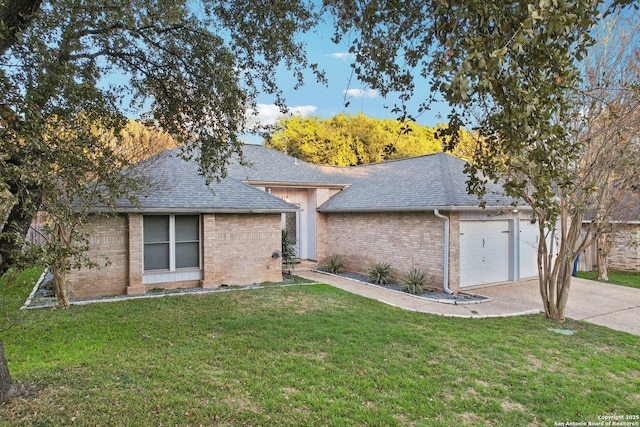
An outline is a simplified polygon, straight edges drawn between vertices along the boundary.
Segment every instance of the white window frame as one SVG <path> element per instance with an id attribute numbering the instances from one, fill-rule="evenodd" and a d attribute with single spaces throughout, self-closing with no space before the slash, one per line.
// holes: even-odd
<path id="1" fill-rule="evenodd" d="M 202 225 L 202 217 L 198 214 L 186 214 L 182 215 L 178 214 L 143 214 L 142 258 L 143 284 L 148 284 L 175 281 L 188 280 L 198 280 L 202 279 L 202 238 L 203 234 Z M 146 270 L 144 264 L 145 239 L 144 234 L 144 217 L 161 216 L 169 217 L 169 269 L 157 270 Z M 175 219 L 179 216 L 198 216 L 198 267 L 176 268 L 176 250 Z"/>

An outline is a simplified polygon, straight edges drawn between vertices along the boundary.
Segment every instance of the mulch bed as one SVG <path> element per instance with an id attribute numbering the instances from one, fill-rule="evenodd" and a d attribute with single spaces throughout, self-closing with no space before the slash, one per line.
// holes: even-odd
<path id="1" fill-rule="evenodd" d="M 422 293 L 415 296 L 440 302 L 456 304 L 489 302 L 491 298 L 479 295 L 461 292 L 452 295 L 444 292 L 426 290 Z M 345 271 L 337 274 L 336 275 L 365 283 L 370 285 L 383 287 L 395 291 L 404 292 L 401 286 L 395 283 L 389 283 L 385 285 L 374 284 L 367 276 L 359 273 Z"/>

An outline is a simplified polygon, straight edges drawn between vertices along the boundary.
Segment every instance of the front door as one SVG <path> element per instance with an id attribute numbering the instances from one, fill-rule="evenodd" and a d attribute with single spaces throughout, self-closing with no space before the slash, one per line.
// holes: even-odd
<path id="1" fill-rule="evenodd" d="M 282 215 L 282 229 L 287 230 L 290 235 L 295 236 L 296 244 L 297 257 L 301 259 L 316 259 L 316 195 L 315 190 L 307 189 L 275 188 L 270 188 L 272 194 L 298 207 L 300 210 L 295 213 L 286 213 Z"/>

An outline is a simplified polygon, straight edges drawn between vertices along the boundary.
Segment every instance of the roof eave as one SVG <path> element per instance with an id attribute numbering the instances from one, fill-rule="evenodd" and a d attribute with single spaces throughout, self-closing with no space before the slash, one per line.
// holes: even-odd
<path id="1" fill-rule="evenodd" d="M 270 187 L 293 188 L 320 188 L 343 189 L 351 185 L 350 183 L 336 183 L 314 182 L 294 182 L 272 181 L 244 180 L 243 183 L 259 187 Z"/>
<path id="2" fill-rule="evenodd" d="M 120 208 L 112 209 L 102 208 L 94 209 L 93 213 L 110 213 L 133 214 L 156 214 L 160 213 L 167 214 L 207 214 L 211 213 L 228 214 L 268 214 L 291 213 L 301 211 L 301 208 L 196 208 L 173 207 L 151 208 Z"/>
<path id="3" fill-rule="evenodd" d="M 514 209 L 523 210 L 530 210 L 530 207 L 518 207 L 516 208 L 508 206 L 489 206 L 485 207 L 475 206 L 410 206 L 406 207 L 369 207 L 347 208 L 318 208 L 318 211 L 324 213 L 337 213 L 384 212 L 431 212 L 435 210 L 444 211 L 492 211 L 509 210 L 513 211 Z"/>

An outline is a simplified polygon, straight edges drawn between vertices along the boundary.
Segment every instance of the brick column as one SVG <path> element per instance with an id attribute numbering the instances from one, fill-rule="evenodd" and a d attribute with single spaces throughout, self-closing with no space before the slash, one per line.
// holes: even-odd
<path id="1" fill-rule="evenodd" d="M 129 257 L 128 274 L 129 278 L 126 290 L 127 295 L 146 293 L 146 289 L 142 282 L 143 266 L 143 215 L 130 214 L 129 217 L 129 235 L 128 253 Z"/>
<path id="2" fill-rule="evenodd" d="M 215 247 L 215 239 L 214 235 L 215 231 L 216 219 L 215 214 L 202 214 L 202 258 L 203 278 L 200 283 L 200 286 L 204 288 L 214 288 L 219 287 L 219 283 L 215 279 L 215 257 L 214 253 Z"/>

